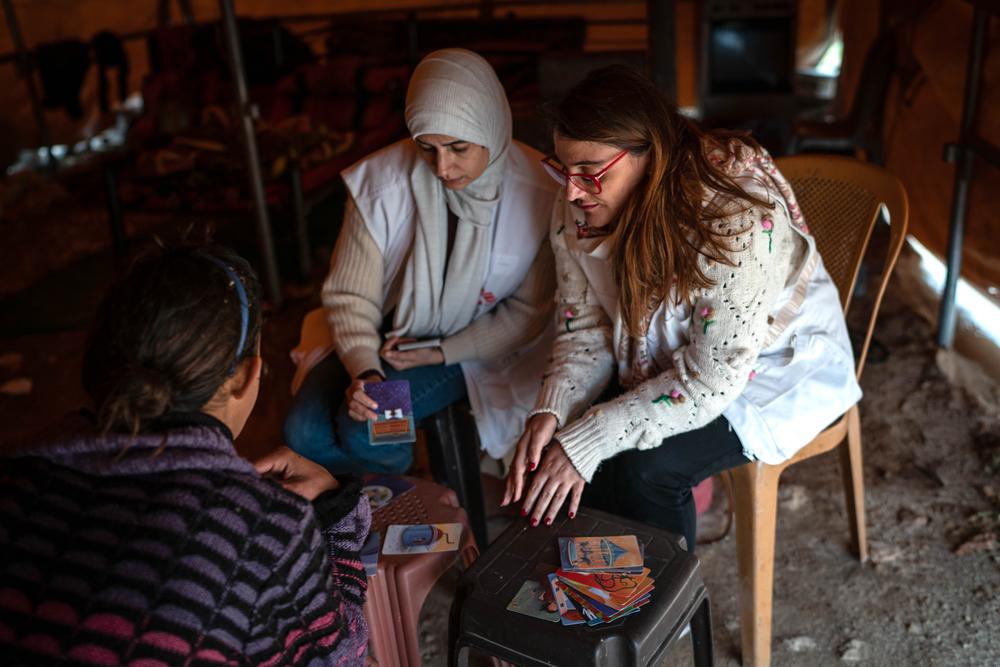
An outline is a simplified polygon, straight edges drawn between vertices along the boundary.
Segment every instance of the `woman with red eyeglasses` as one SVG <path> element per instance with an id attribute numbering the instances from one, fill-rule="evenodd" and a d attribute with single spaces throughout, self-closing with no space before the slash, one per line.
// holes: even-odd
<path id="1" fill-rule="evenodd" d="M 572 519 L 580 503 L 642 520 L 684 536 L 692 550 L 696 529 L 692 487 L 714 473 L 752 461 L 784 462 L 860 398 L 850 345 L 836 289 L 822 263 L 789 186 L 763 148 L 748 136 L 730 132 L 704 132 L 683 116 L 647 78 L 622 66 L 596 70 L 545 112 L 553 129 L 554 153 L 542 162 L 564 191 L 553 212 L 550 235 L 556 261 L 558 334 L 544 385 L 517 446 L 502 504 L 518 503 L 532 525 L 551 522 L 566 502 Z"/>

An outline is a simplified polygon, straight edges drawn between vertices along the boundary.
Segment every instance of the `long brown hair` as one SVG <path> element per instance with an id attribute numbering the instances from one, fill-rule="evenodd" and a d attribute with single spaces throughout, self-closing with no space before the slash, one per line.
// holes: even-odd
<path id="1" fill-rule="evenodd" d="M 613 274 L 620 293 L 619 301 L 624 325 L 631 335 L 644 335 L 648 316 L 673 293 L 678 304 L 688 301 L 693 290 L 710 286 L 711 280 L 699 265 L 699 256 L 730 265 L 734 263 L 726 234 L 713 230 L 707 222 L 733 214 L 733 201 L 772 206 L 767 202 L 747 193 L 708 158 L 705 147 L 725 149 L 734 138 L 759 151 L 761 146 L 745 133 L 722 131 L 706 132 L 678 112 L 676 106 L 646 77 L 626 66 L 614 65 L 594 70 L 556 103 L 542 109 L 554 132 L 568 139 L 608 144 L 636 155 L 649 154 L 648 174 L 632 193 L 616 220 Z M 706 189 L 722 194 L 720 200 L 704 204 Z"/>
<path id="2" fill-rule="evenodd" d="M 140 259 L 103 299 L 89 333 L 83 364 L 82 381 L 96 408 L 98 426 L 102 430 L 138 434 L 169 412 L 194 412 L 208 403 L 242 360 L 256 354 L 262 319 L 259 284 L 251 265 L 233 251 L 214 245 L 187 246 L 157 249 Z M 248 305 L 247 332 L 241 349 L 241 307 L 234 279 L 219 264 L 225 265 L 243 285 Z"/>

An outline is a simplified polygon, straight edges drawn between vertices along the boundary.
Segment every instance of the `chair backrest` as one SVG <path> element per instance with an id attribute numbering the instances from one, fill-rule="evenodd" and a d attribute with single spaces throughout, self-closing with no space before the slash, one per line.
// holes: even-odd
<path id="1" fill-rule="evenodd" d="M 874 294 L 862 348 L 858 355 L 856 370 L 860 379 L 882 298 L 905 238 L 908 222 L 908 200 L 906 192 L 899 180 L 882 167 L 851 158 L 827 155 L 801 155 L 776 159 L 776 166 L 791 184 L 810 231 L 813 235 L 826 268 L 837 287 L 845 314 L 849 308 L 857 277 L 882 207 L 888 211 L 890 238 L 885 258 Z"/>

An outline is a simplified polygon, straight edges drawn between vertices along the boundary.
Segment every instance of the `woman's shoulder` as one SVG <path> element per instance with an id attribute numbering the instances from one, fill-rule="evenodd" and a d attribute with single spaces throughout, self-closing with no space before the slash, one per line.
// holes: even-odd
<path id="1" fill-rule="evenodd" d="M 372 199 L 384 196 L 393 190 L 410 191 L 410 174 L 414 165 L 419 158 L 413 141 L 407 138 L 388 145 L 366 156 L 343 171 L 341 175 L 352 196 L 356 201 L 367 198 Z"/>
<path id="2" fill-rule="evenodd" d="M 754 199 L 749 200 L 729 192 L 719 190 L 703 183 L 702 208 L 713 207 L 723 218 L 717 218 L 713 225 L 731 228 L 744 218 L 747 211 L 762 207 L 770 210 L 773 204 L 784 198 L 772 178 L 768 177 L 767 169 L 774 164 L 766 149 L 745 143 L 738 138 L 729 137 L 722 140 L 707 138 L 703 145 L 706 158 L 722 177 Z"/>
<path id="3" fill-rule="evenodd" d="M 736 137 L 715 138 L 707 137 L 703 144 L 703 149 L 708 160 L 717 169 L 730 178 L 737 178 L 749 175 L 760 161 L 769 157 L 767 151 L 761 147 L 751 145 Z"/>

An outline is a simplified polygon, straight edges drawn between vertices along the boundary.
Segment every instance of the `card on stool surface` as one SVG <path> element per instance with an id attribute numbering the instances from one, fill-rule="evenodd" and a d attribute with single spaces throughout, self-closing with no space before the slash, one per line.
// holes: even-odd
<path id="1" fill-rule="evenodd" d="M 368 537 L 360 552 L 360 557 L 368 576 L 375 576 L 377 572 L 378 555 L 381 544 L 381 533 L 378 531 L 371 531 Z"/>
<path id="2" fill-rule="evenodd" d="M 424 553 L 453 551 L 458 549 L 460 542 L 462 530 L 462 523 L 391 525 L 387 528 L 382 553 L 388 555 L 406 555 Z"/>
<path id="3" fill-rule="evenodd" d="M 377 420 L 368 420 L 369 439 L 372 445 L 410 443 L 416 441 L 416 433 L 411 402 L 409 381 L 404 380 L 393 380 L 365 384 L 365 393 L 377 403 L 378 407 L 375 411 L 378 416 Z"/>
<path id="4" fill-rule="evenodd" d="M 506 609 L 519 613 L 551 622 L 559 622 L 560 618 L 559 610 L 548 585 L 537 581 L 527 580 L 522 585 L 518 592 L 508 605 Z"/>
<path id="5" fill-rule="evenodd" d="M 561 623 L 566 626 L 582 624 L 587 622 L 588 620 L 581 611 L 576 608 L 556 582 L 556 574 L 550 573 L 547 578 L 553 597 L 556 601 Z"/>
<path id="6" fill-rule="evenodd" d="M 560 537 L 558 541 L 562 570 L 582 572 L 615 571 L 641 574 L 643 567 L 643 555 L 635 535 L 610 536 Z"/>
<path id="7" fill-rule="evenodd" d="M 372 512 L 387 505 L 399 496 L 414 488 L 414 483 L 400 476 L 390 475 L 383 475 L 367 478 L 361 492 L 367 496 Z"/>
<path id="8" fill-rule="evenodd" d="M 548 621 L 557 623 L 561 620 L 558 607 L 549 584 L 548 575 L 552 573 L 552 566 L 540 562 L 526 579 L 506 608 L 507 610 Z"/>

